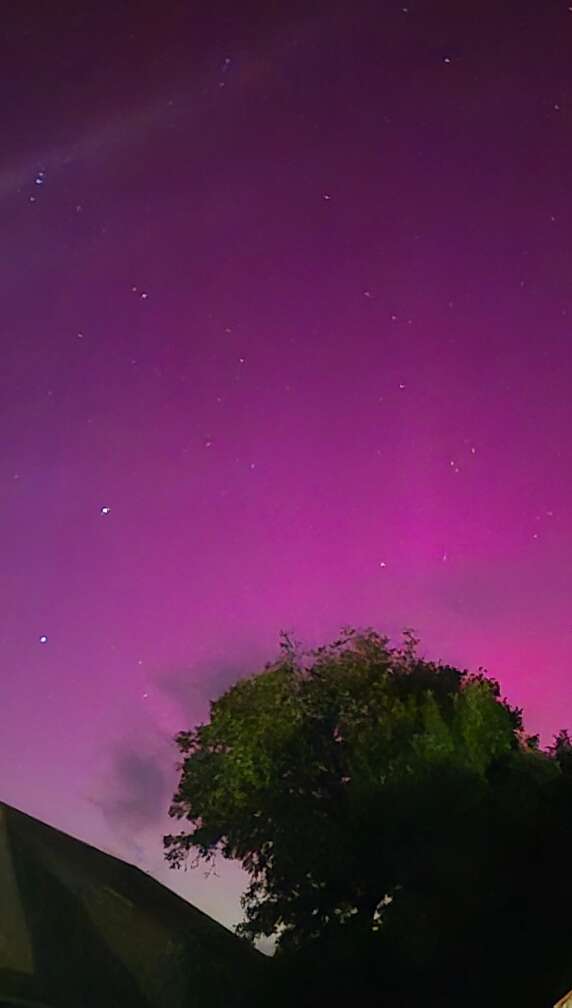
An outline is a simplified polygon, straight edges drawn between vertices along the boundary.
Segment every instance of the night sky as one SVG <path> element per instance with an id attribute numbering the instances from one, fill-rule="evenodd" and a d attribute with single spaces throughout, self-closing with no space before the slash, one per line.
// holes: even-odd
<path id="1" fill-rule="evenodd" d="M 170 871 L 163 862 L 162 835 L 174 827 L 166 812 L 178 779 L 173 734 L 207 719 L 209 700 L 277 656 L 281 628 L 310 647 L 329 642 L 343 625 L 372 626 L 396 641 L 403 626 L 416 628 L 424 656 L 491 672 L 547 744 L 558 728 L 572 725 L 572 474 L 572 9 L 564 2 L 459 2 L 177 3 L 41 4 L 5 14 L 1 30 L 2 76 L 0 337 L 2 674 L 0 747 L 1 799 L 143 867 L 229 926 L 238 922 L 246 875 L 221 862 L 216 877 Z"/>

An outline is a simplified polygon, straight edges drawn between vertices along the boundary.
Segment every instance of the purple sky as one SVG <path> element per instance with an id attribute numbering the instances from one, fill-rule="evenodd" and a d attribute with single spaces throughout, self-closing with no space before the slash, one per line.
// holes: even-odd
<path id="1" fill-rule="evenodd" d="M 282 627 L 309 646 L 328 642 L 347 623 L 397 635 L 406 624 L 418 630 L 424 655 L 472 668 L 485 665 L 547 743 L 558 728 L 572 725 L 572 518 L 572 196 L 572 9 L 565 3 L 335 3 L 199 5 L 167 2 L 159 6 L 136 3 L 55 6 L 8 16 L 2 27 L 1 283 L 2 705 L 0 740 L 1 798 L 142 866 L 227 924 L 238 922 L 245 875 L 221 864 L 219 879 L 171 872 L 163 865 L 161 837 L 173 825 L 165 813 L 177 781 L 173 733 L 208 718 L 208 701 L 276 655 Z"/>

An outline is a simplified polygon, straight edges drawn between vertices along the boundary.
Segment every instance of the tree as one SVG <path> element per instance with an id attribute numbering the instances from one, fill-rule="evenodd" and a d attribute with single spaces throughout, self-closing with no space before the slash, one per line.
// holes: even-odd
<path id="1" fill-rule="evenodd" d="M 480 670 L 476 675 L 418 657 L 416 638 L 407 630 L 400 648 L 389 647 L 389 639 L 370 629 L 360 632 L 348 627 L 334 644 L 305 654 L 283 633 L 280 658 L 257 675 L 242 679 L 211 705 L 210 722 L 178 735 L 175 741 L 184 757 L 170 815 L 191 822 L 192 830 L 164 837 L 168 864 L 179 868 L 193 848 L 199 860 L 212 861 L 218 854 L 241 861 L 252 880 L 242 901 L 247 920 L 237 930 L 248 939 L 278 933 L 278 952 L 301 948 L 337 932 L 367 942 L 381 930 L 398 946 L 409 928 L 409 945 L 417 937 L 419 963 L 426 960 L 439 935 L 441 922 L 467 918 L 467 906 L 461 911 L 459 891 L 468 896 L 469 908 L 479 899 L 474 887 L 483 859 L 463 852 L 482 850 L 491 774 L 525 746 L 521 712 L 501 698 L 499 684 Z"/>

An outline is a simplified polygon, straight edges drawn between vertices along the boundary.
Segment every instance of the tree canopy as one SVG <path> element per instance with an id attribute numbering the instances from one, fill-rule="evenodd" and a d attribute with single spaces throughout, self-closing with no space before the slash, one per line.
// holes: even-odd
<path id="1" fill-rule="evenodd" d="M 415 635 L 406 630 L 399 648 L 375 631 L 345 628 L 338 641 L 305 654 L 283 633 L 280 657 L 257 674 L 240 680 L 211 705 L 209 722 L 178 735 L 180 781 L 169 814 L 190 823 L 191 829 L 164 838 L 167 862 L 178 868 L 193 849 L 199 862 L 221 856 L 239 860 L 252 879 L 242 901 L 246 919 L 237 931 L 251 941 L 262 935 L 278 934 L 277 958 L 331 947 L 339 964 L 343 946 L 369 953 L 398 987 L 397 970 L 424 979 L 442 963 L 445 950 L 488 947 L 506 926 L 527 931 L 527 906 L 541 907 L 526 894 L 527 861 L 541 856 L 551 877 L 549 836 L 558 846 L 564 816 L 570 817 L 572 747 L 567 732 L 561 732 L 550 751 L 542 752 L 537 738 L 524 733 L 522 712 L 502 698 L 499 684 L 482 670 L 472 673 L 418 657 Z"/>

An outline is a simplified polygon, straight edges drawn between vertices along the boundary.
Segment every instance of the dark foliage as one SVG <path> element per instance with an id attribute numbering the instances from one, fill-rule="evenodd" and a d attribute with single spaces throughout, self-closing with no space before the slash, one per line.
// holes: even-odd
<path id="1" fill-rule="evenodd" d="M 193 831 L 166 838 L 167 858 L 177 866 L 193 847 L 203 859 L 220 850 L 225 857 L 239 857 L 253 879 L 244 901 L 247 919 L 240 932 L 250 939 L 278 931 L 279 941 L 268 991 L 259 991 L 260 1003 L 345 1005 L 349 999 L 396 1008 L 413 1004 L 547 1008 L 572 985 L 572 877 L 569 849 L 572 832 L 572 741 L 563 731 L 547 751 L 523 731 L 522 712 L 503 700 L 498 684 L 482 671 L 475 675 L 419 659 L 414 637 L 407 633 L 401 649 L 390 649 L 386 637 L 349 630 L 332 647 L 319 649 L 306 667 L 294 645 L 285 637 L 280 662 L 237 684 L 211 706 L 211 722 L 176 739 L 185 757 L 171 814 L 192 822 Z"/>

